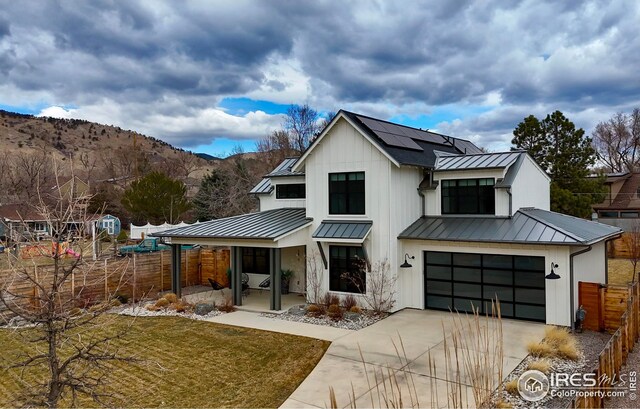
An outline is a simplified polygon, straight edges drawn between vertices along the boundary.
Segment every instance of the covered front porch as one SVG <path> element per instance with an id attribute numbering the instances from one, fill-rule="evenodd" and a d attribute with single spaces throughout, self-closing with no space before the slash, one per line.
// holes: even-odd
<path id="1" fill-rule="evenodd" d="M 214 302 L 218 305 L 223 303 L 228 294 L 230 294 L 231 289 L 214 290 L 210 287 L 198 285 L 200 286 L 192 286 L 183 288 L 182 294 L 182 298 L 191 304 L 202 303 L 210 303 Z M 270 303 L 271 295 L 269 290 L 255 289 L 251 289 L 249 294 L 244 297 L 242 305 L 237 308 L 240 310 L 255 312 L 279 312 L 279 311 L 270 309 Z M 305 295 L 302 293 L 281 294 L 281 312 L 284 312 L 297 305 L 305 304 Z"/>
<path id="2" fill-rule="evenodd" d="M 171 242 L 172 269 L 171 274 L 172 290 L 179 297 L 183 296 L 180 284 L 181 249 L 182 245 L 196 244 L 204 246 L 226 246 L 230 248 L 230 289 L 224 290 L 230 292 L 235 306 L 242 306 L 246 303 L 254 304 L 263 303 L 260 308 L 278 311 L 283 309 L 283 296 L 282 292 L 283 270 L 293 272 L 289 279 L 289 284 L 293 291 L 306 292 L 306 240 L 308 236 L 307 228 L 311 225 L 312 220 L 306 217 L 306 211 L 302 208 L 278 209 L 221 219 L 156 233 L 153 236 L 169 238 Z"/>

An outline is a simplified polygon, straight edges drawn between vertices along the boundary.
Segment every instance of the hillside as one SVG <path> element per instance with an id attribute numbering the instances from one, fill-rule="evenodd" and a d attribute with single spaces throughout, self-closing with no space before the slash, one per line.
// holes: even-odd
<path id="1" fill-rule="evenodd" d="M 126 162 L 134 164 L 136 160 L 155 165 L 165 163 L 169 169 L 178 166 L 188 167 L 185 176 L 198 178 L 215 166 L 215 160 L 208 160 L 181 149 L 176 148 L 161 140 L 117 127 L 99 124 L 82 120 L 53 118 L 19 114 L 0 110 L 0 148 L 10 155 L 20 153 L 28 154 L 46 152 L 63 161 L 71 161 L 76 171 L 81 173 L 91 170 L 92 174 L 84 177 L 95 179 L 117 177 L 127 177 L 126 172 L 130 170 L 135 173 L 134 169 L 127 169 Z M 119 167 L 120 171 L 109 171 L 109 167 Z"/>

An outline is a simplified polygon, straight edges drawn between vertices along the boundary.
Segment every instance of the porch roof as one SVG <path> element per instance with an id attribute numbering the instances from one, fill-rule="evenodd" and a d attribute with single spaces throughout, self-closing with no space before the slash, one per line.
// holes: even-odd
<path id="1" fill-rule="evenodd" d="M 450 241 L 531 244 L 572 245 L 590 245 L 617 236 L 623 231 L 619 228 L 566 215 L 533 208 L 522 208 L 512 217 L 479 217 L 449 216 L 421 217 L 399 235 L 398 239 L 408 239 Z"/>
<path id="2" fill-rule="evenodd" d="M 203 238 L 226 239 L 276 240 L 312 223 L 313 218 L 306 218 L 306 208 L 281 208 L 276 209 L 213 220 L 189 226 L 153 233 L 151 236 L 177 238 Z"/>

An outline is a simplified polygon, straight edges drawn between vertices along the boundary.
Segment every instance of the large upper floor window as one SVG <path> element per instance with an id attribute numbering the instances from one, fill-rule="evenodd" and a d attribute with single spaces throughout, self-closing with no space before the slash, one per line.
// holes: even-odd
<path id="1" fill-rule="evenodd" d="M 280 184 L 276 185 L 276 199 L 301 199 L 305 198 L 305 184 L 301 183 L 302 184 Z"/>
<path id="2" fill-rule="evenodd" d="M 442 214 L 495 214 L 495 200 L 494 179 L 489 178 L 477 179 L 443 180 L 441 189 L 442 197 Z"/>
<path id="3" fill-rule="evenodd" d="M 333 173 L 329 174 L 329 214 L 365 214 L 365 176 L 364 172 L 351 172 L 347 173 Z"/>

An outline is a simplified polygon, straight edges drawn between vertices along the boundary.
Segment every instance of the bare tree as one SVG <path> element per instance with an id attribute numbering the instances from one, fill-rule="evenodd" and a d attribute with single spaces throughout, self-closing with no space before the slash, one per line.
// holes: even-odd
<path id="1" fill-rule="evenodd" d="M 320 304 L 324 294 L 323 288 L 324 270 L 323 266 L 320 262 L 320 255 L 318 250 L 312 250 L 307 256 L 306 262 L 307 264 L 307 275 L 306 279 L 307 283 L 307 302 L 314 304 Z"/>
<path id="2" fill-rule="evenodd" d="M 110 278 L 100 273 L 100 279 L 92 283 L 90 273 L 96 266 L 83 262 L 81 247 L 75 252 L 69 252 L 66 247 L 71 241 L 73 233 L 69 226 L 77 223 L 84 224 L 89 218 L 86 212 L 86 197 L 60 194 L 56 203 L 50 206 L 41 193 L 34 207 L 47 221 L 53 238 L 50 249 L 42 248 L 41 256 L 49 259 L 51 265 L 44 268 L 9 255 L 11 269 L 8 275 L 0 275 L 0 305 L 31 327 L 28 331 L 16 331 L 31 348 L 16 356 L 2 355 L 7 367 L 20 370 L 24 387 L 21 405 L 57 408 L 63 403 L 77 406 L 80 398 L 89 398 L 102 405 L 106 404 L 114 394 L 107 389 L 109 371 L 104 365 L 111 361 L 134 361 L 129 357 L 120 356 L 112 342 L 126 335 L 129 326 L 119 329 L 109 322 L 115 319 L 104 313 L 111 307 L 112 296 L 106 290 L 101 301 L 96 300 L 89 291 L 90 286 L 106 289 L 104 281 L 108 279 L 117 283 L 123 281 L 123 270 L 112 273 Z M 74 288 L 74 279 L 85 284 L 79 288 Z M 39 374 L 45 373 L 45 377 L 29 376 L 32 371 Z M 24 291 L 24 287 L 32 287 L 33 291 Z M 34 247 L 43 243 L 35 242 Z"/>
<path id="3" fill-rule="evenodd" d="M 593 133 L 593 143 L 601 162 L 612 172 L 619 172 L 632 171 L 638 169 L 640 162 L 640 108 L 635 108 L 630 115 L 622 112 L 616 114 L 606 122 L 600 122 L 596 127 Z"/>
<path id="4" fill-rule="evenodd" d="M 288 108 L 284 124 L 284 128 L 288 133 L 292 141 L 292 145 L 298 152 L 302 152 L 308 147 L 311 140 L 316 134 L 318 132 L 319 126 L 318 120 L 319 116 L 318 112 L 306 104 L 302 105 L 292 105 Z"/>
<path id="5" fill-rule="evenodd" d="M 632 265 L 633 272 L 632 273 L 632 283 L 635 283 L 636 279 L 637 269 L 638 265 L 640 262 L 640 221 L 636 220 L 633 224 L 630 231 L 627 232 L 626 236 L 625 244 L 627 248 L 629 255 L 629 260 Z"/>
<path id="6" fill-rule="evenodd" d="M 377 314 L 383 314 L 391 311 L 396 302 L 395 298 L 397 289 L 397 275 L 390 275 L 390 265 L 387 259 L 372 263 L 369 269 L 365 260 L 359 260 L 355 263 L 358 265 L 358 271 L 354 273 L 350 272 L 344 273 L 344 277 L 352 282 L 358 289 L 367 308 Z"/>
<path id="7" fill-rule="evenodd" d="M 261 153 L 270 169 L 274 168 L 286 158 L 298 155 L 300 153 L 293 146 L 292 141 L 287 131 L 283 130 L 276 130 L 256 143 L 256 150 Z"/>

